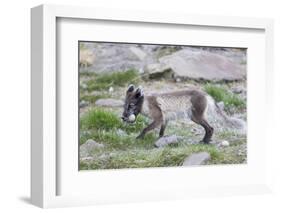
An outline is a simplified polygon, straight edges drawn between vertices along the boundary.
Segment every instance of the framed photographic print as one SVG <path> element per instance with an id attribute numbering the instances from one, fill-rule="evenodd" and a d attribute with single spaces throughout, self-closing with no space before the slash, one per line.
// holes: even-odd
<path id="1" fill-rule="evenodd" d="M 264 19 L 152 13 L 140 11 L 105 10 L 90 8 L 44 5 L 31 9 L 32 37 L 32 132 L 31 193 L 32 203 L 41 207 L 51 207 L 123 202 L 138 202 L 146 200 L 160 200 L 207 196 L 237 195 L 270 192 L 271 168 L 270 163 L 271 117 L 273 101 L 270 92 L 272 86 L 273 71 L 272 62 L 273 48 L 272 33 L 273 27 L 272 20 Z"/>

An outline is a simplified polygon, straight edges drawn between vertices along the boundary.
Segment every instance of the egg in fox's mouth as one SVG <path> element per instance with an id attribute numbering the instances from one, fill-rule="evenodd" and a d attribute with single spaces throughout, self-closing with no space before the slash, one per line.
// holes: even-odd
<path id="1" fill-rule="evenodd" d="M 136 118 L 134 114 L 131 114 L 128 119 L 128 121 L 132 123 L 135 122 Z"/>
<path id="2" fill-rule="evenodd" d="M 135 123 L 136 119 L 136 116 L 133 114 L 130 115 L 130 116 L 126 118 L 124 117 L 122 117 L 122 119 L 124 122 L 131 123 Z"/>

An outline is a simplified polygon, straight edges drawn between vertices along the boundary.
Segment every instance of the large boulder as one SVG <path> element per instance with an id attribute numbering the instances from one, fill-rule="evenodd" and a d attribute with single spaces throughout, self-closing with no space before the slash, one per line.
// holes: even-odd
<path id="1" fill-rule="evenodd" d="M 98 73 L 121 71 L 132 69 L 142 71 L 145 65 L 151 63 L 155 60 L 154 56 L 152 54 L 152 47 L 148 48 L 144 48 L 141 44 L 140 46 L 133 44 L 125 44 L 103 43 L 92 43 L 90 42 L 85 44 L 85 48 L 92 50 L 93 55 L 95 59 L 91 65 L 87 70 L 91 70 Z M 148 44 L 144 46 L 149 46 Z"/>
<path id="2" fill-rule="evenodd" d="M 228 57 L 223 54 L 214 53 L 209 51 L 203 50 L 196 50 L 187 48 L 179 51 L 167 56 L 160 58 L 159 61 L 162 65 L 161 66 L 167 68 L 168 67 L 172 69 L 174 73 L 175 77 L 204 80 L 218 81 L 225 80 L 229 81 L 238 80 L 245 78 L 246 74 L 245 66 L 240 64 Z"/>

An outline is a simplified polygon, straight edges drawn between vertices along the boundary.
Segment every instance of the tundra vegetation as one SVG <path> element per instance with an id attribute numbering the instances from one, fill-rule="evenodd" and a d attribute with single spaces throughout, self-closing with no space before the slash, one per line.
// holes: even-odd
<path id="1" fill-rule="evenodd" d="M 213 98 L 227 114 L 233 116 L 246 120 L 246 79 L 235 81 L 213 81 L 184 78 L 180 79 L 163 77 L 147 80 L 145 74 L 136 69 L 118 70 L 110 72 L 96 72 L 88 68 L 83 67 L 80 71 L 80 128 L 80 147 L 89 140 L 93 140 L 97 143 L 103 145 L 90 150 L 89 156 L 80 156 L 80 170 L 103 169 L 134 168 L 158 167 L 181 166 L 186 158 L 194 153 L 202 152 L 206 152 L 210 154 L 210 159 L 205 164 L 211 165 L 216 164 L 237 164 L 246 163 L 247 159 L 247 136 L 234 130 L 217 127 L 214 133 L 212 144 L 204 144 L 198 143 L 204 134 L 203 128 L 192 122 L 187 122 L 184 120 L 179 120 L 169 123 L 166 129 L 165 135 L 175 135 L 180 136 L 180 140 L 176 143 L 159 148 L 155 147 L 155 142 L 158 138 L 158 133 L 159 129 L 148 133 L 143 139 L 137 140 L 135 139 L 142 129 L 147 126 L 150 121 L 150 119 L 140 114 L 134 124 L 124 123 L 121 119 L 122 107 L 110 106 L 105 107 L 96 105 L 96 101 L 102 99 L 111 99 L 124 100 L 126 90 L 129 84 L 142 85 L 144 92 L 172 90 L 179 90 L 191 87 L 195 87 L 204 91 L 213 97 Z M 159 57 L 167 54 L 174 53 L 178 49 L 167 50 L 161 48 L 156 55 Z M 221 141 L 228 141 L 229 145 L 223 147 Z"/>

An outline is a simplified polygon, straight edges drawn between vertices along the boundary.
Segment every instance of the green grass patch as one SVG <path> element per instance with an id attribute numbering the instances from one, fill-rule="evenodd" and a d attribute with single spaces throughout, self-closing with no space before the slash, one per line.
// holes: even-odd
<path id="1" fill-rule="evenodd" d="M 239 138 L 235 133 L 228 131 L 217 133 L 216 137 L 221 138 L 227 137 L 232 144 L 228 147 L 219 148 L 215 145 L 193 144 L 188 143 L 189 139 L 194 140 L 199 139 L 187 128 L 182 128 L 178 126 L 169 125 L 166 133 L 169 135 L 173 134 L 185 136 L 178 144 L 172 144 L 162 148 L 155 148 L 154 144 L 158 137 L 158 129 L 149 133 L 141 140 L 137 140 L 136 137 L 140 132 L 150 121 L 141 115 L 137 117 L 136 123 L 132 124 L 127 124 L 121 121 L 120 116 L 117 112 L 109 109 L 98 108 L 94 108 L 82 115 L 80 122 L 80 144 L 85 143 L 88 139 L 92 139 L 105 146 L 100 149 L 94 149 L 91 154 L 92 159 L 88 160 L 80 160 L 80 170 L 107 169 L 132 168 L 163 167 L 168 167 L 181 166 L 186 157 L 193 153 L 202 152 L 207 152 L 211 155 L 211 159 L 207 164 L 226 164 L 243 163 L 247 157 L 245 152 L 240 151 L 246 142 L 246 138 Z"/>
<path id="2" fill-rule="evenodd" d="M 95 108 L 84 114 L 80 119 L 80 125 L 81 129 L 98 129 L 109 130 L 114 128 L 118 128 L 122 127 L 122 122 L 120 118 L 115 114 L 112 112 L 105 110 L 101 108 Z"/>
<path id="3" fill-rule="evenodd" d="M 132 149 L 123 151 L 117 150 L 108 152 L 104 152 L 96 155 L 92 161 L 84 161 L 80 163 L 80 168 L 85 170 L 90 169 L 102 169 L 135 168 L 158 167 L 162 167 L 181 166 L 185 158 L 189 156 L 190 154 L 203 151 L 206 151 L 210 153 L 212 159 L 221 158 L 220 154 L 214 146 L 206 145 L 185 145 L 183 144 L 177 147 L 167 147 L 159 149 L 158 148 L 146 149 Z"/>
<path id="4" fill-rule="evenodd" d="M 132 124 L 126 123 L 121 121 L 120 115 L 112 111 L 97 107 L 92 109 L 83 115 L 80 119 L 80 125 L 81 129 L 95 129 L 104 130 L 121 129 L 127 132 L 127 133 L 138 132 L 144 128 L 148 123 L 149 122 L 147 118 L 141 115 L 137 116 L 137 117 L 136 121 Z"/>
<path id="5" fill-rule="evenodd" d="M 119 72 L 115 72 L 108 74 L 104 74 L 91 77 L 94 78 L 86 82 L 87 88 L 88 91 L 97 90 L 105 90 L 112 86 L 124 86 L 130 83 L 130 84 L 137 83 L 139 79 L 139 75 L 137 71 L 135 70 L 127 70 L 129 71 Z"/>
<path id="6" fill-rule="evenodd" d="M 204 89 L 209 95 L 213 97 L 216 102 L 218 102 L 223 101 L 227 110 L 233 107 L 240 109 L 242 109 L 246 107 L 246 102 L 238 96 L 229 91 L 224 87 L 214 85 L 210 84 L 206 84 L 204 87 Z"/>

